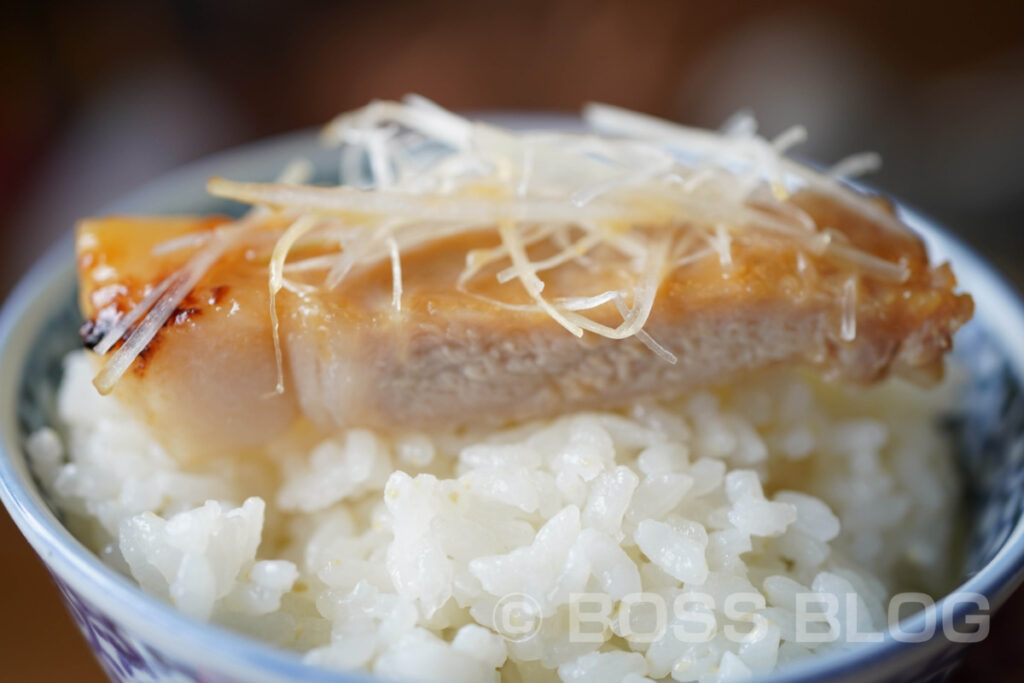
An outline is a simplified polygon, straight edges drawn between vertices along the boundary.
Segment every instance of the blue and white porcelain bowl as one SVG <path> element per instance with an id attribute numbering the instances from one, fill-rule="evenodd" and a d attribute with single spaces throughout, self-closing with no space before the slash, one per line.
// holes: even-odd
<path id="1" fill-rule="evenodd" d="M 212 625 L 192 621 L 161 601 L 142 592 L 131 580 L 109 568 L 71 535 L 42 494 L 29 469 L 24 448 L 25 439 L 34 429 L 51 422 L 63 355 L 79 344 L 72 240 L 70 234 L 33 268 L 5 303 L 0 321 L 0 496 L 19 528 L 47 565 L 71 613 L 104 669 L 114 681 L 358 681 L 366 678 L 329 672 L 303 665 L 300 657 Z M 955 355 L 970 375 L 957 419 L 950 424 L 950 438 L 955 440 L 969 513 L 968 552 L 960 593 L 981 595 L 995 611 L 1024 580 L 1024 396 L 1024 307 L 1011 288 L 976 254 L 923 216 L 900 206 L 905 221 L 923 235 L 934 258 L 951 261 L 964 290 L 974 294 L 976 318 L 957 335 Z M 967 644 L 951 641 L 933 620 L 962 625 L 977 617 L 976 601 L 946 598 L 902 623 L 903 632 L 933 634 L 916 643 L 888 636 L 884 641 L 832 652 L 794 663 L 769 679 L 775 681 L 851 681 L 940 680 L 960 661 Z M 318 149 L 313 133 L 301 133 L 217 156 L 170 174 L 109 208 L 109 213 L 181 213 L 230 212 L 232 208 L 208 197 L 203 188 L 210 175 L 256 180 L 270 179 L 294 156 L 310 157 L 326 180 L 337 170 L 334 155 Z M 533 119 L 526 123 L 538 128 L 566 121 Z"/>

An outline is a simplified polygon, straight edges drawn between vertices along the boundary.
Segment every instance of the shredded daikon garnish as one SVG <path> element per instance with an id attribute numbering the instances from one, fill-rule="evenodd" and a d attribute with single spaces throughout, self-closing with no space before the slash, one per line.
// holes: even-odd
<path id="1" fill-rule="evenodd" d="M 862 152 L 847 157 L 839 161 L 829 169 L 828 174 L 833 177 L 840 178 L 853 178 L 861 176 L 865 174 L 880 171 L 882 164 L 882 158 L 877 152 Z"/>
<path id="2" fill-rule="evenodd" d="M 400 253 L 398 245 L 394 237 L 388 236 L 386 240 L 390 257 L 392 273 L 393 288 L 392 305 L 396 314 L 401 313 L 402 281 L 402 275 Z"/>
<path id="3" fill-rule="evenodd" d="M 853 341 L 856 337 L 857 278 L 852 276 L 844 282 L 841 299 L 841 316 L 840 339 L 847 342 Z"/>
<path id="4" fill-rule="evenodd" d="M 237 236 L 248 233 L 250 249 L 260 234 L 269 262 L 270 314 L 278 376 L 275 392 L 285 391 L 284 362 L 276 300 L 283 288 L 300 296 L 339 288 L 353 269 L 391 261 L 393 312 L 402 313 L 402 254 L 432 242 L 470 233 L 490 232 L 498 245 L 468 250 L 465 266 L 452 287 L 503 309 L 544 313 L 578 338 L 588 332 L 612 339 L 635 338 L 670 363 L 677 357 L 644 330 L 663 281 L 676 269 L 716 256 L 724 272 L 733 266 L 735 247 L 758 239 L 792 244 L 804 275 L 809 254 L 836 264 L 856 276 L 900 283 L 908 277 L 907 265 L 884 260 L 839 238 L 789 199 L 802 188 L 814 191 L 899 234 L 907 231 L 896 218 L 840 180 L 878 167 L 877 154 L 853 155 L 823 174 L 786 158 L 785 152 L 808 137 L 803 127 L 793 126 L 771 140 L 759 136 L 757 122 L 749 112 L 738 112 L 715 134 L 606 105 L 587 105 L 582 116 L 591 129 L 588 133 L 514 132 L 465 119 L 419 96 L 409 96 L 402 102 L 377 102 L 335 118 L 324 130 L 323 140 L 339 147 L 343 185 L 313 186 L 309 164 L 293 164 L 277 183 L 253 183 L 214 178 L 207 184 L 210 194 L 254 205 L 254 212 L 231 228 L 173 240 L 156 247 L 158 253 L 195 249 L 187 265 L 153 289 L 107 333 L 95 349 L 103 354 L 129 335 L 98 376 L 96 385 L 108 391 L 213 263 L 245 241 Z M 597 288 L 579 284 L 580 293 L 549 287 L 561 268 L 595 274 Z M 842 339 L 855 332 L 856 278 L 842 286 Z M 495 278 L 500 288 L 518 288 L 518 301 L 474 290 L 482 277 Z M 612 267 L 618 279 L 611 290 L 599 277 Z M 622 322 L 608 324 L 616 310 Z"/>
<path id="5" fill-rule="evenodd" d="M 899 234 L 907 234 L 908 229 L 896 219 L 873 204 L 859 193 L 839 182 L 832 176 L 820 173 L 811 168 L 774 154 L 763 157 L 765 147 L 771 147 L 770 143 L 755 136 L 738 139 L 716 135 L 707 131 L 687 127 L 643 114 L 603 104 L 588 104 L 584 110 L 584 120 L 598 131 L 644 139 L 676 148 L 682 154 L 695 155 L 729 166 L 750 167 L 756 161 L 773 158 L 794 183 L 800 183 L 829 196 L 846 206 Z"/>
<path id="6" fill-rule="evenodd" d="M 130 329 L 137 323 L 139 319 L 149 311 L 172 285 L 180 279 L 180 273 L 174 273 L 163 280 L 137 303 L 133 308 L 115 322 L 110 329 L 93 348 L 94 352 L 101 355 L 106 354 L 124 335 Z"/>
<path id="7" fill-rule="evenodd" d="M 195 232 L 197 233 L 189 233 L 173 239 L 160 243 L 153 248 L 152 253 L 155 257 L 188 248 L 196 247 L 201 245 L 210 239 L 210 233 Z"/>
<path id="8" fill-rule="evenodd" d="M 660 344 L 647 332 L 642 329 L 638 329 L 635 334 L 638 340 L 650 349 L 657 355 L 665 361 L 671 364 L 676 364 L 678 360 L 676 355 Z M 620 294 L 613 299 L 621 315 L 625 318 L 628 313 L 621 294 Z"/>
<path id="9" fill-rule="evenodd" d="M 280 394 L 284 392 L 283 352 L 280 340 L 279 318 L 277 313 L 276 300 L 277 295 L 284 286 L 284 269 L 285 261 L 292 246 L 302 237 L 316 227 L 321 218 L 315 215 L 307 214 L 299 218 L 288 227 L 275 246 L 270 263 L 269 272 L 270 316 L 277 373 L 277 380 L 274 393 Z"/>
<path id="10" fill-rule="evenodd" d="M 203 249 L 195 254 L 179 272 L 169 277 L 170 285 L 148 313 L 118 349 L 106 362 L 94 380 L 94 384 L 101 394 L 109 394 L 120 378 L 153 339 L 177 307 L 214 263 L 231 247 L 233 242 L 244 236 L 245 220 L 216 233 Z M 125 316 L 134 315 L 134 309 Z"/>
<path id="11" fill-rule="evenodd" d="M 709 240 L 712 247 L 717 254 L 722 268 L 726 270 L 731 269 L 733 264 L 731 248 L 732 241 L 724 225 L 718 225 Z"/>
<path id="12" fill-rule="evenodd" d="M 792 126 L 779 135 L 772 141 L 772 145 L 778 154 L 784 154 L 794 147 L 807 140 L 807 130 L 802 126 Z"/>
<path id="13" fill-rule="evenodd" d="M 548 258 L 533 263 L 533 272 L 537 273 L 554 268 L 584 255 L 601 242 L 601 235 L 591 233 L 570 244 L 557 254 Z M 500 283 L 506 283 L 516 277 L 516 269 L 510 266 L 498 273 L 497 278 Z"/>
<path id="14" fill-rule="evenodd" d="M 248 245 L 256 235 L 253 231 L 271 214 L 266 208 L 255 206 L 242 218 L 234 223 L 219 227 L 196 238 L 190 235 L 163 243 L 155 248 L 153 253 L 157 255 L 195 246 L 201 247 L 181 269 L 166 278 L 126 313 L 120 317 L 94 348 L 95 353 L 105 355 L 131 330 L 127 339 L 105 363 L 94 379 L 94 384 L 103 395 L 109 393 L 142 351 L 146 348 L 182 301 L 211 267 L 229 250 L 239 245 Z M 291 159 L 278 177 L 278 182 L 296 184 L 308 181 L 313 176 L 313 166 L 307 159 Z M 277 345 L 277 328 L 275 323 L 274 334 Z"/>
<path id="15" fill-rule="evenodd" d="M 542 294 L 544 282 L 538 278 L 531 266 L 520 235 L 516 226 L 510 223 L 502 223 L 498 228 L 504 246 L 507 250 L 517 277 L 530 297 L 547 313 L 557 322 L 577 337 L 583 337 L 583 329 L 578 325 L 571 322 L 567 316 L 547 301 Z"/>

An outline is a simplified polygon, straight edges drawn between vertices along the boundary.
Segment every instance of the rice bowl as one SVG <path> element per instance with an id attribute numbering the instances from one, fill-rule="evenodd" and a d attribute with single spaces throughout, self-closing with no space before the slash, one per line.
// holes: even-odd
<path id="1" fill-rule="evenodd" d="M 958 493 L 948 441 L 933 419 L 951 405 L 950 393 L 927 395 L 895 382 L 861 394 L 829 387 L 806 373 L 771 373 L 672 402 L 646 402 L 622 411 L 580 413 L 485 433 L 428 434 L 351 430 L 326 440 L 295 432 L 245 463 L 234 463 L 215 473 L 181 467 L 159 453 L 148 434 L 108 400 L 82 401 L 90 374 L 81 357 L 71 357 L 61 395 L 61 417 L 68 428 L 66 444 L 45 431 L 33 437 L 30 448 L 37 470 L 63 508 L 72 512 L 68 524 L 110 563 L 191 615 L 241 629 L 279 645 L 302 650 L 311 664 L 347 670 L 362 666 L 382 675 L 399 677 L 436 670 L 441 677 L 478 680 L 508 656 L 503 675 L 543 680 L 541 670 L 570 681 L 604 672 L 614 681 L 629 675 L 674 676 L 684 680 L 762 673 L 803 653 L 781 634 L 794 591 L 853 593 L 867 606 L 866 632 L 885 626 L 884 606 L 891 592 L 915 587 L 942 596 L 960 570 L 955 547 Z M 780 631 L 780 645 L 755 653 L 722 639 L 684 674 L 680 652 L 666 653 L 667 670 L 642 642 L 627 647 L 613 620 L 604 643 L 557 653 L 566 636 L 567 595 L 600 587 L 619 598 L 636 591 L 673 597 L 671 583 L 722 581 L 738 573 L 752 578 L 731 590 L 761 594 Z M 494 622 L 498 600 L 509 593 L 526 596 L 542 613 L 540 634 L 523 641 Z M 418 575 L 410 556 L 422 557 L 422 542 L 446 555 L 452 580 L 446 589 L 444 561 Z M 530 550 L 552 536 L 559 542 L 553 557 L 579 560 L 554 573 Z M 464 523 L 467 518 L 508 540 L 506 545 L 481 542 Z M 495 474 L 495 454 L 520 453 L 524 461 Z M 352 617 L 356 610 L 377 615 L 361 621 Z M 56 462 L 65 447 L 72 465 Z M 728 623 L 720 609 L 714 612 L 720 626 Z M 140 478 L 160 484 L 145 491 Z M 227 532 L 240 543 L 224 547 Z"/>

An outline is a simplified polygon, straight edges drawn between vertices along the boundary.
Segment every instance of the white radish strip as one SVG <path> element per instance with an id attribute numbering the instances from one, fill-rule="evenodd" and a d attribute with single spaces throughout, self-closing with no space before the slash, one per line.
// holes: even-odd
<path id="1" fill-rule="evenodd" d="M 602 241 L 602 236 L 595 234 L 587 234 L 557 254 L 544 260 L 533 262 L 532 268 L 533 272 L 537 273 L 554 268 L 585 254 Z M 517 276 L 515 267 L 508 267 L 498 273 L 497 278 L 503 285 Z"/>
<path id="2" fill-rule="evenodd" d="M 599 307 L 622 296 L 622 292 L 615 290 L 610 290 L 597 295 L 586 297 L 563 297 L 554 300 L 560 308 L 570 311 L 577 311 L 588 310 Z"/>
<path id="3" fill-rule="evenodd" d="M 756 135 L 758 127 L 757 121 L 751 110 L 744 108 L 736 111 L 728 117 L 719 128 L 719 133 L 724 136 L 733 137 L 750 137 Z"/>
<path id="4" fill-rule="evenodd" d="M 275 246 L 270 262 L 269 291 L 270 297 L 269 306 L 277 375 L 276 385 L 273 393 L 282 394 L 284 390 L 283 353 L 280 340 L 279 321 L 276 304 L 276 297 L 284 285 L 283 269 L 288 253 L 297 240 L 314 228 L 320 220 L 318 216 L 312 215 L 306 215 L 297 219 L 285 232 Z"/>
<path id="5" fill-rule="evenodd" d="M 585 317 L 572 313 L 567 313 L 567 318 L 585 330 L 595 333 L 610 339 L 624 339 L 635 335 L 646 323 L 652 309 L 657 294 L 657 290 L 664 275 L 665 260 L 667 255 L 667 241 L 663 241 L 650 251 L 657 256 L 653 260 L 649 259 L 641 268 L 643 276 L 634 291 L 632 308 L 623 315 L 623 322 L 614 329 Z"/>
<path id="6" fill-rule="evenodd" d="M 552 300 L 560 310 L 575 312 L 595 309 L 610 302 L 614 302 L 617 297 L 622 297 L 622 292 L 615 290 L 610 290 L 597 295 L 584 297 L 560 297 Z M 464 288 L 458 288 L 458 292 L 495 306 L 503 310 L 531 313 L 543 313 L 544 309 L 535 304 L 513 304 L 485 295 L 470 291 Z"/>
<path id="7" fill-rule="evenodd" d="M 679 268 L 702 260 L 716 254 L 715 250 L 706 246 L 705 248 L 699 249 L 679 258 L 671 264 L 671 268 Z"/>
<path id="8" fill-rule="evenodd" d="M 634 292 L 632 307 L 628 315 L 624 317 L 623 323 L 616 331 L 614 338 L 624 338 L 632 336 L 642 329 L 650 314 L 657 294 L 657 290 L 664 276 L 665 264 L 668 251 L 668 241 L 665 237 L 661 241 L 652 246 L 648 259 L 643 268 L 644 277 L 640 282 Z"/>
<path id="9" fill-rule="evenodd" d="M 400 255 L 398 245 L 393 236 L 387 236 L 386 241 L 390 255 L 392 272 L 393 288 L 392 305 L 396 314 L 401 313 L 402 283 L 402 273 Z"/>
<path id="10" fill-rule="evenodd" d="M 214 232 L 206 231 L 187 234 L 158 244 L 152 249 L 151 254 L 155 256 L 163 255 L 187 248 L 200 246 L 210 240 Z M 314 170 L 311 162 L 304 158 L 296 158 L 288 162 L 277 178 L 276 182 L 292 184 L 306 183 L 312 178 Z M 263 211 L 259 207 L 247 213 L 245 217 L 253 217 L 252 211 Z"/>
<path id="11" fill-rule="evenodd" d="M 910 272 L 906 265 L 894 263 L 879 258 L 850 246 L 831 241 L 826 252 L 826 256 L 858 267 L 867 275 L 883 281 L 899 284 L 906 282 L 910 276 Z"/>
<path id="12" fill-rule="evenodd" d="M 167 290 L 180 277 L 177 271 L 163 280 L 130 310 L 120 317 L 111 328 L 95 346 L 92 351 L 100 355 L 105 355 L 143 315 L 151 309 Z"/>
<path id="13" fill-rule="evenodd" d="M 388 141 L 396 133 L 394 129 L 374 130 L 364 137 L 363 143 L 369 160 L 373 186 L 377 189 L 388 189 L 393 185 L 394 179 L 388 147 Z"/>
<path id="14" fill-rule="evenodd" d="M 374 245 L 368 235 L 362 239 L 357 238 L 344 245 L 340 253 L 336 258 L 325 280 L 325 288 L 330 291 L 336 288 L 344 279 L 355 265 L 366 257 Z"/>
<path id="15" fill-rule="evenodd" d="M 165 279 L 155 291 L 163 290 L 155 303 L 147 296 L 119 321 L 118 325 L 107 334 L 97 347 L 99 353 L 106 353 L 145 312 L 146 315 L 117 351 L 107 361 L 92 382 L 102 395 L 108 394 L 142 351 L 148 346 L 178 305 L 220 257 L 241 240 L 249 237 L 250 230 L 268 215 L 266 209 L 258 207 L 250 210 L 240 221 L 216 228 L 203 242 L 203 246 L 179 271 Z M 312 176 L 312 165 L 305 159 L 296 159 L 288 163 L 280 177 L 283 182 L 304 182 Z M 115 338 L 115 331 L 123 327 Z"/>
<path id="16" fill-rule="evenodd" d="M 787 129 L 773 139 L 771 145 L 777 154 L 784 154 L 793 147 L 806 141 L 808 137 L 807 130 L 802 126 L 796 125 Z"/>
<path id="17" fill-rule="evenodd" d="M 425 97 L 417 94 L 408 94 L 402 100 L 415 110 L 429 112 L 433 117 L 430 123 L 430 130 L 444 132 L 440 137 L 457 148 L 464 148 L 468 142 L 468 128 L 470 124 L 466 119 L 455 114 Z"/>
<path id="18" fill-rule="evenodd" d="M 602 234 L 603 244 L 611 247 L 627 258 L 637 261 L 646 258 L 649 245 L 641 239 L 624 232 L 606 229 L 596 226 L 593 227 Z"/>
<path id="19" fill-rule="evenodd" d="M 424 106 L 406 106 L 393 102 L 377 101 L 355 112 L 343 114 L 335 119 L 326 126 L 321 137 L 328 142 L 337 143 L 342 141 L 345 130 L 353 128 L 358 129 L 372 128 L 387 122 L 395 123 L 424 135 L 444 142 L 456 148 L 463 148 L 468 144 L 470 133 L 470 125 L 468 121 L 449 112 Z"/>
<path id="20" fill-rule="evenodd" d="M 731 269 L 733 264 L 731 249 L 731 240 L 724 225 L 717 225 L 712 235 L 708 237 L 708 241 L 717 254 L 722 268 L 725 270 Z"/>
<path id="21" fill-rule="evenodd" d="M 690 177 L 685 179 L 682 185 L 683 192 L 694 193 L 704 184 L 714 180 L 717 170 L 712 168 L 702 168 L 693 173 Z"/>
<path id="22" fill-rule="evenodd" d="M 735 154 L 737 149 L 728 138 L 724 139 L 712 133 L 687 127 L 654 117 L 612 106 L 590 103 L 584 109 L 584 120 L 597 130 L 607 133 L 632 136 L 663 144 L 675 142 L 685 154 L 695 154 L 712 157 L 730 153 Z M 843 205 L 856 211 L 898 234 L 908 234 L 908 228 L 892 216 L 834 178 L 818 173 L 812 169 L 782 157 L 779 161 L 780 169 L 806 182 L 808 186 L 832 197 Z"/>
<path id="23" fill-rule="evenodd" d="M 815 234 L 818 230 L 818 226 L 812 217 L 805 211 L 795 204 L 788 202 L 774 202 L 762 204 L 760 201 L 750 201 L 749 205 L 756 210 L 785 217 L 793 224 L 801 227 L 810 234 Z"/>
<path id="24" fill-rule="evenodd" d="M 284 272 L 288 274 L 300 273 L 314 271 L 327 270 L 333 267 L 338 259 L 332 256 L 316 256 L 305 259 L 288 263 L 284 267 Z"/>
<path id="25" fill-rule="evenodd" d="M 197 247 L 207 242 L 211 236 L 211 232 L 198 232 L 188 234 L 162 242 L 153 247 L 151 254 L 155 256 L 163 255 L 191 247 Z"/>
<path id="26" fill-rule="evenodd" d="M 129 336 L 119 349 L 109 358 L 93 381 L 100 393 L 105 395 L 110 393 L 119 379 L 157 334 L 177 306 L 240 234 L 240 230 L 218 233 L 203 250 L 194 255 L 181 271 L 181 275 Z"/>
<path id="27" fill-rule="evenodd" d="M 541 294 L 544 286 L 542 281 L 530 270 L 530 263 L 525 251 L 521 238 L 515 226 L 508 223 L 499 224 L 499 233 L 508 250 L 513 265 L 517 270 L 517 276 L 530 297 L 536 301 L 539 306 L 568 331 L 578 337 L 583 337 L 583 330 L 575 324 L 548 302 Z"/>
<path id="28" fill-rule="evenodd" d="M 659 190 L 653 198 L 645 193 L 630 197 L 628 201 L 595 201 L 583 207 L 575 207 L 563 200 L 549 199 L 518 200 L 514 198 L 488 201 L 456 195 L 414 195 L 397 192 L 367 192 L 348 187 L 329 188 L 275 184 L 239 183 L 213 178 L 207 188 L 214 195 L 246 202 L 345 215 L 388 215 L 440 221 L 454 221 L 485 226 L 505 221 L 535 223 L 580 224 L 605 221 L 622 223 L 662 225 L 677 219 L 682 221 L 733 222 L 773 231 L 808 242 L 808 248 L 815 249 L 813 243 L 817 236 L 774 217 L 739 206 L 724 207 L 721 203 L 686 195 L 670 196 Z"/>
<path id="29" fill-rule="evenodd" d="M 468 290 L 464 285 L 456 285 L 456 291 L 465 295 L 494 306 L 502 310 L 530 313 L 543 313 L 544 309 L 538 305 L 534 304 L 513 304 L 482 294 Z"/>
<path id="30" fill-rule="evenodd" d="M 840 339 L 847 342 L 853 341 L 856 337 L 857 331 L 856 319 L 857 297 L 857 281 L 856 277 L 851 277 L 844 282 L 841 300 L 841 320 Z"/>
<path id="31" fill-rule="evenodd" d="M 325 280 L 325 286 L 328 291 L 336 289 L 355 265 L 360 262 L 374 263 L 381 257 L 369 258 L 384 238 L 390 235 L 406 221 L 399 220 L 386 220 L 377 225 L 369 235 L 365 235 L 360 238 L 357 234 L 355 239 L 342 249 L 341 253 Z M 360 226 L 359 230 L 365 233 L 368 229 L 364 226 Z"/>
<path id="32" fill-rule="evenodd" d="M 319 290 L 318 286 L 297 282 L 286 277 L 282 279 L 282 288 L 287 291 L 298 294 L 305 295 L 316 294 Z"/>
<path id="33" fill-rule="evenodd" d="M 828 170 L 828 175 L 837 178 L 855 178 L 870 173 L 876 172 L 880 170 L 882 166 L 882 156 L 875 152 L 864 152 L 849 156 L 839 161 Z"/>
<path id="34" fill-rule="evenodd" d="M 597 198 L 618 189 L 641 184 L 651 181 L 658 176 L 668 172 L 673 167 L 669 164 L 624 174 L 600 183 L 595 184 L 578 190 L 570 197 L 570 201 L 574 206 L 581 207 L 588 204 Z"/>
<path id="35" fill-rule="evenodd" d="M 626 222 L 663 222 L 663 213 L 645 214 L 641 207 L 601 202 L 594 202 L 584 207 L 577 207 L 564 200 L 540 198 L 527 200 L 505 199 L 484 200 L 453 195 L 419 195 L 390 191 L 368 192 L 345 186 L 331 187 L 295 186 L 273 183 L 245 183 L 212 178 L 206 187 L 211 195 L 247 203 L 294 208 L 346 215 L 359 214 L 408 217 L 438 221 L 455 221 L 486 225 L 499 222 L 558 223 L 574 223 L 587 220 L 602 220 Z"/>
<path id="36" fill-rule="evenodd" d="M 457 286 L 464 286 L 481 270 L 488 265 L 509 257 L 508 248 L 503 242 L 500 246 L 488 249 L 475 249 L 468 252 L 466 256 L 466 264 L 457 281 Z M 525 248 L 551 236 L 555 232 L 555 228 L 548 226 L 528 226 L 526 230 L 530 230 L 526 236 L 520 236 L 520 241 Z"/>
<path id="37" fill-rule="evenodd" d="M 662 359 L 670 364 L 675 365 L 678 361 L 677 356 L 655 340 L 651 335 L 641 328 L 635 335 L 638 340 L 646 346 Z M 628 310 L 621 295 L 614 300 L 620 314 L 625 318 Z"/>

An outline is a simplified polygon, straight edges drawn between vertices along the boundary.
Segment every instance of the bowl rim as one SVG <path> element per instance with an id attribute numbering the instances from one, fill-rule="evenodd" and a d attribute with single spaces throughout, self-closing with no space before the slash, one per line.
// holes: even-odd
<path id="1" fill-rule="evenodd" d="M 56 306 L 47 299 L 64 297 L 74 277 L 73 235 L 68 233 L 42 256 L 12 290 L 0 313 L 0 497 L 17 526 L 51 572 L 90 602 L 155 646 L 192 668 L 196 651 L 217 655 L 214 672 L 245 671 L 245 680 L 372 681 L 366 674 L 329 671 L 304 663 L 301 655 L 213 624 L 193 620 L 111 568 L 74 537 L 46 505 L 29 470 L 17 426 L 17 403 L 27 351 Z M 970 247 L 905 202 L 895 201 L 902 219 L 923 237 L 933 260 L 953 260 L 960 282 L 968 282 L 977 306 L 975 316 L 994 335 L 1017 380 L 1024 384 L 1024 347 L 1016 350 L 1011 340 L 1024 338 L 1024 301 L 1000 273 Z M 316 150 L 315 131 L 302 130 L 224 151 L 187 164 L 142 186 L 98 214 L 138 212 L 172 188 L 199 187 L 215 172 L 265 165 L 271 158 L 280 161 Z M 898 642 L 887 635 L 884 641 L 821 654 L 787 664 L 761 681 L 807 681 L 863 674 L 866 667 L 894 672 L 902 669 L 907 658 L 929 659 L 940 636 L 921 643 Z M 953 593 L 979 593 L 988 599 L 993 613 L 1024 580 L 1024 521 L 1022 517 L 990 561 L 931 607 L 902 622 L 907 633 L 922 630 L 931 611 L 943 610 Z M 876 192 L 870 185 L 854 183 L 859 189 Z"/>

